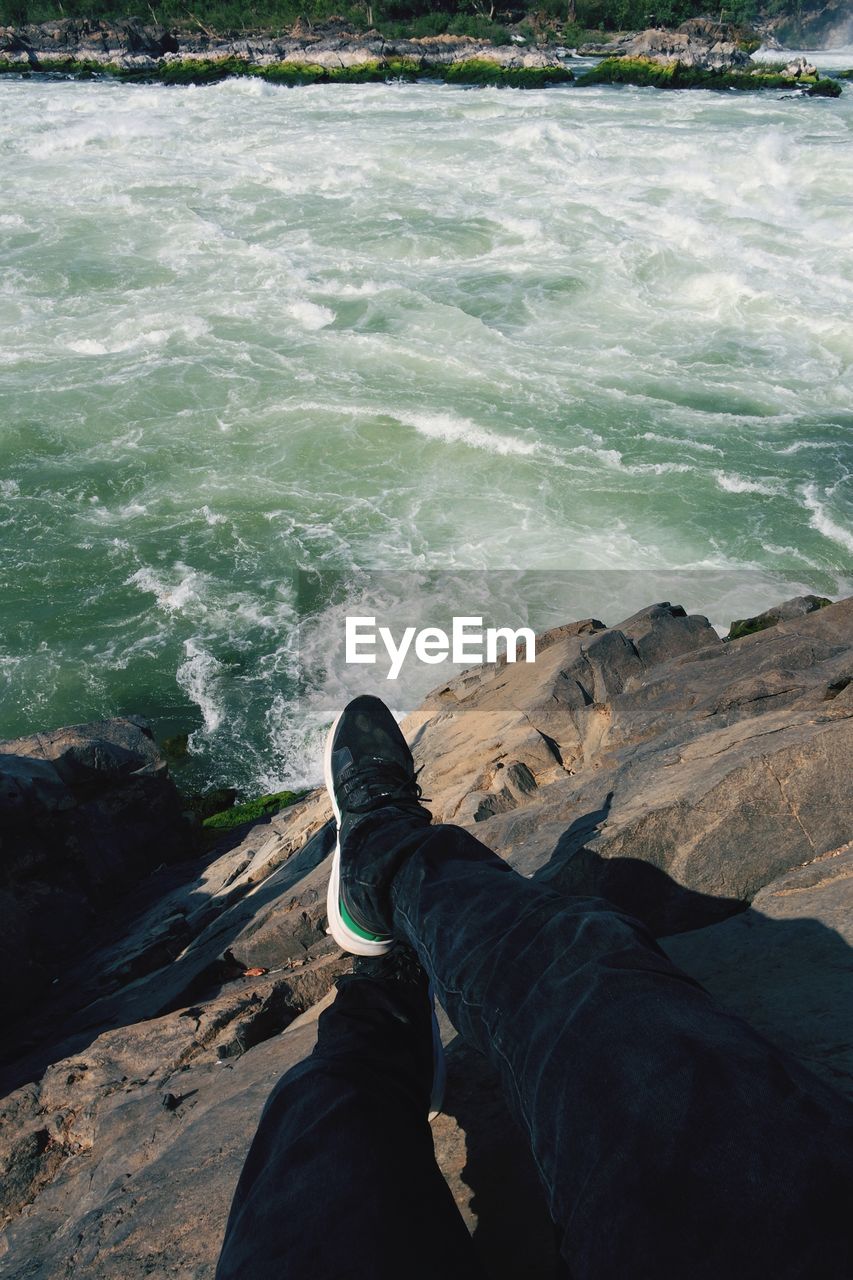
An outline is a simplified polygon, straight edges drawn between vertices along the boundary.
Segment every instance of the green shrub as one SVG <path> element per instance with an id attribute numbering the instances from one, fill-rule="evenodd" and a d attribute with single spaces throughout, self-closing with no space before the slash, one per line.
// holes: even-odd
<path id="1" fill-rule="evenodd" d="M 424 38 L 444 33 L 451 15 L 446 12 L 432 12 L 410 20 L 379 17 L 376 20 L 376 26 L 387 39 Z"/>
<path id="2" fill-rule="evenodd" d="M 412 19 L 377 18 L 375 24 L 387 39 L 428 38 L 443 34 L 463 35 L 483 40 L 490 40 L 495 44 L 509 44 L 510 36 L 506 27 L 479 14 L 455 13 L 451 10 L 429 12 Z"/>
<path id="3" fill-rule="evenodd" d="M 483 40 L 490 40 L 496 45 L 510 44 L 510 33 L 506 27 L 480 15 L 458 14 L 448 22 L 447 30 L 448 34 L 463 35 Z"/>
<path id="4" fill-rule="evenodd" d="M 133 0 L 0 0 L 0 24 L 20 25 L 64 17 L 86 17 L 112 20 L 132 16 L 152 17 L 164 25 L 190 30 L 202 27 L 223 34 L 258 31 L 285 32 L 300 16 L 315 25 L 337 15 L 359 28 L 367 27 L 370 16 L 374 25 L 392 38 L 435 35 L 454 30 L 453 23 L 461 23 L 457 33 L 485 37 L 487 29 L 501 26 L 483 14 L 482 0 L 376 0 L 370 7 L 367 0 L 252 0 L 250 6 L 238 0 L 182 0 L 154 0 L 140 6 Z M 513 8 L 512 18 L 522 10 L 567 22 L 567 28 L 591 32 L 643 29 L 651 25 L 673 25 L 708 12 L 707 0 L 575 0 L 528 0 Z M 751 27 L 760 17 L 773 16 L 788 20 L 784 31 L 797 38 L 801 25 L 801 0 L 730 0 L 722 9 L 723 20 L 736 26 Z M 510 17 L 499 9 L 498 17 Z"/>

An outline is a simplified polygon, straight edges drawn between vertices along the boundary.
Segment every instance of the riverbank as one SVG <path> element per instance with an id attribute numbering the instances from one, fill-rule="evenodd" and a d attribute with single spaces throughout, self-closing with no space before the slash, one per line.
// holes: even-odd
<path id="1" fill-rule="evenodd" d="M 0 74 L 51 74 L 81 78 L 107 76 L 122 80 L 176 84 L 206 84 L 234 76 L 249 76 L 284 85 L 434 80 L 455 84 L 539 88 L 561 84 L 631 84 L 671 89 L 694 88 L 755 90 L 796 88 L 804 94 L 834 97 L 842 92 L 837 78 L 819 76 L 815 68 L 796 63 L 758 64 L 750 60 L 749 48 L 731 29 L 701 20 L 684 23 L 676 32 L 655 29 L 622 39 L 609 46 L 587 46 L 591 59 L 561 46 L 528 47 L 522 43 L 500 44 L 467 36 L 444 36 L 389 40 L 374 30 L 363 34 L 338 27 L 286 35 L 231 38 L 177 32 L 131 20 L 117 23 L 70 20 L 33 26 L 0 28 Z"/>

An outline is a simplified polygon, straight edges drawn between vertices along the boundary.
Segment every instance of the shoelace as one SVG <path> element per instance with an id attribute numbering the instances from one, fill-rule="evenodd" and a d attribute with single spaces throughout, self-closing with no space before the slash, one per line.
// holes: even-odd
<path id="1" fill-rule="evenodd" d="M 412 774 L 404 766 L 378 758 L 346 766 L 339 775 L 338 784 L 346 808 L 352 813 L 364 813 L 388 803 L 417 807 L 422 800 L 428 802 L 417 779 L 420 770 Z"/>

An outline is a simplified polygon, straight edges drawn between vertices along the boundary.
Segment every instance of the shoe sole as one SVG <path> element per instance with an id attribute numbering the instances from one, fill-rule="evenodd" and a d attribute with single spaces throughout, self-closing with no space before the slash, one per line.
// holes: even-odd
<path id="1" fill-rule="evenodd" d="M 328 735 L 324 751 L 324 782 L 332 804 L 336 826 L 336 841 L 327 895 L 328 932 L 342 949 L 352 954 L 369 957 L 385 955 L 393 946 L 393 939 L 374 941 L 362 938 L 348 927 L 342 916 L 340 908 L 340 828 L 341 816 L 334 792 L 331 761 L 333 740 L 342 712 L 334 720 Z"/>

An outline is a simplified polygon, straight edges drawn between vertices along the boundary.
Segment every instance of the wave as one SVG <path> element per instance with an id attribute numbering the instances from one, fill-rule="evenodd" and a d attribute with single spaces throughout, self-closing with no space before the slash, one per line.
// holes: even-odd
<path id="1" fill-rule="evenodd" d="M 773 497 L 779 496 L 782 490 L 778 483 L 769 483 L 765 481 L 751 480 L 738 474 L 726 473 L 717 469 L 713 474 L 718 487 L 725 492 L 735 494 L 754 494 Z"/>
<path id="2" fill-rule="evenodd" d="M 143 566 L 126 579 L 126 585 L 136 585 L 140 591 L 153 594 L 159 607 L 167 613 L 177 613 L 185 611 L 188 605 L 199 601 L 199 586 L 201 575 L 184 564 L 177 567 L 183 573 L 175 585 L 169 585 L 151 568 Z"/>
<path id="3" fill-rule="evenodd" d="M 853 532 L 838 523 L 828 511 L 824 501 L 818 497 L 818 485 L 811 483 L 804 486 L 801 491 L 804 505 L 811 513 L 809 522 L 812 527 L 826 537 L 853 554 Z"/>
<path id="4" fill-rule="evenodd" d="M 652 463 L 626 463 L 622 451 L 586 445 L 578 445 L 567 451 L 572 454 L 585 454 L 595 458 L 609 468 L 627 475 L 658 475 L 686 473 L 694 471 L 696 467 L 692 464 L 668 461 Z"/>
<path id="5" fill-rule="evenodd" d="M 665 435 L 652 431 L 647 431 L 640 435 L 640 439 L 673 445 L 678 448 L 688 448 L 703 452 L 722 454 L 723 450 L 717 446 L 685 437 L 676 437 Z"/>
<path id="6" fill-rule="evenodd" d="M 224 709 L 217 693 L 217 682 L 226 670 L 221 663 L 193 640 L 187 640 L 184 646 L 186 658 L 176 671 L 176 681 L 191 701 L 197 705 L 202 715 L 205 735 L 212 735 L 220 726 L 224 716 Z M 189 743 L 191 750 L 198 745 L 197 734 L 191 734 Z"/>
<path id="7" fill-rule="evenodd" d="M 404 425 L 413 427 L 418 433 L 430 439 L 455 444 L 461 444 L 502 456 L 531 456 L 541 452 L 540 443 L 502 434 L 478 425 L 467 419 L 444 413 L 397 413 L 393 415 Z"/>

